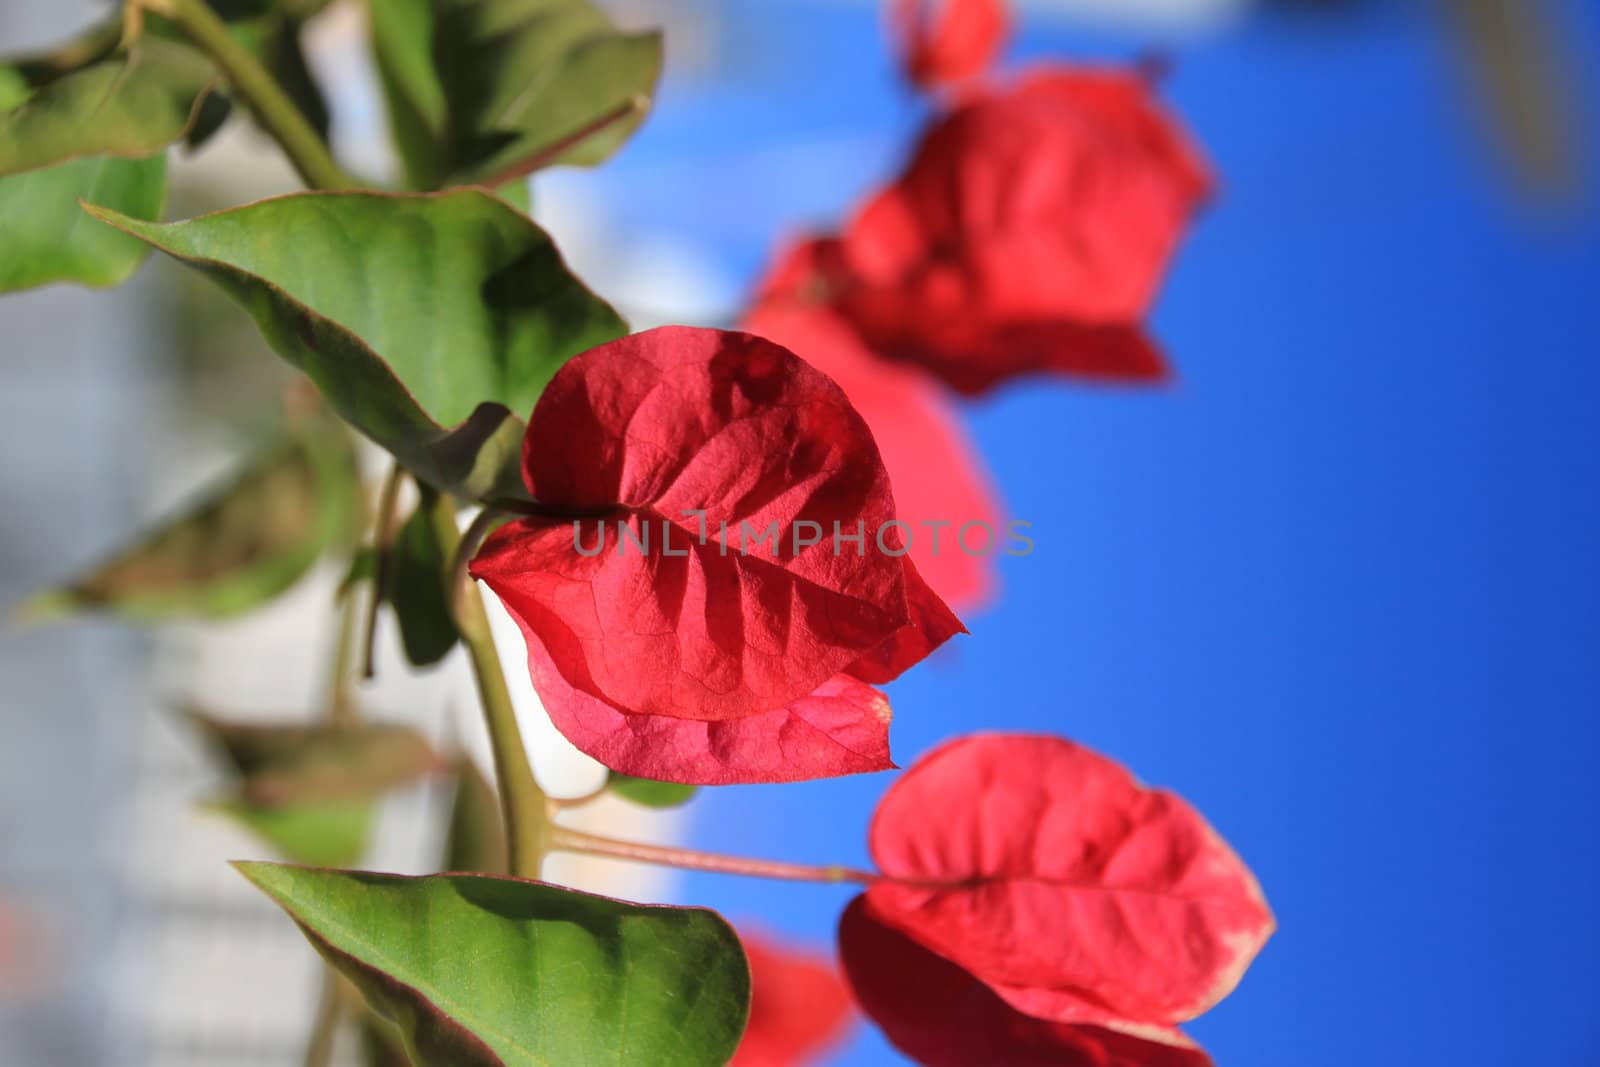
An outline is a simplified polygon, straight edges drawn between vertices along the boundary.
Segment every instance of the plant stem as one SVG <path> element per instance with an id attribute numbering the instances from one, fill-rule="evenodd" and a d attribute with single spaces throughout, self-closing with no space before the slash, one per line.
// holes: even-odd
<path id="1" fill-rule="evenodd" d="M 470 562 L 497 523 L 510 517 L 505 513 L 486 506 L 475 518 L 461 537 L 452 558 L 448 590 L 452 614 L 459 614 L 462 609 L 460 601 L 474 591 L 474 586 L 468 572 Z"/>
<path id="2" fill-rule="evenodd" d="M 335 190 L 356 188 L 361 184 L 341 169 L 313 127 L 275 79 L 229 32 L 225 23 L 201 0 L 130 0 L 134 4 L 165 15 L 179 25 L 192 42 L 216 63 L 238 96 L 248 105 L 268 133 L 276 140 L 306 185 L 314 189 Z"/>
<path id="3" fill-rule="evenodd" d="M 550 828 L 550 845 L 551 849 L 687 869 L 784 880 L 835 883 L 853 882 L 870 883 L 878 877 L 873 873 L 841 866 L 811 866 L 733 856 L 601 837 L 559 826 Z"/>
<path id="4" fill-rule="evenodd" d="M 312 1029 L 303 1059 L 303 1067 L 328 1067 L 333 1061 L 339 1027 L 344 1015 L 344 1002 L 339 985 L 339 976 L 330 965 L 324 968 L 322 988 Z"/>
<path id="5" fill-rule="evenodd" d="M 446 592 L 462 642 L 467 650 L 484 710 L 492 749 L 507 840 L 510 874 L 523 878 L 539 878 L 543 857 L 550 847 L 545 795 L 533 775 L 482 599 L 476 585 L 469 583 L 464 590 L 448 588 Z M 443 493 L 426 502 L 445 561 L 454 561 L 461 538 L 452 502 Z M 453 570 L 441 576 L 441 581 L 452 581 Z"/>
<path id="6" fill-rule="evenodd" d="M 337 725 L 355 725 L 359 720 L 360 714 L 351 691 L 351 682 L 358 617 L 357 590 L 351 590 L 347 595 L 340 611 L 338 634 L 329 686 L 327 710 L 328 722 Z"/>

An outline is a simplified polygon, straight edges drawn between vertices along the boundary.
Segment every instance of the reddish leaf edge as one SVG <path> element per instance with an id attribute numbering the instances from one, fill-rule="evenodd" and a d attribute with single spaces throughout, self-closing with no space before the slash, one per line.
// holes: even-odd
<path id="1" fill-rule="evenodd" d="M 291 912 L 285 903 L 252 876 L 252 870 L 263 868 L 288 869 L 355 876 L 368 876 L 395 881 L 422 881 L 440 878 L 458 878 L 519 883 L 551 889 L 564 893 L 645 910 L 671 912 L 695 911 L 710 914 L 728 930 L 749 968 L 749 958 L 737 931 L 725 917 L 711 908 L 689 905 L 648 904 L 577 889 L 537 879 L 477 872 L 439 872 L 428 875 L 405 875 L 362 869 L 347 869 L 253 860 L 228 860 L 228 864 L 285 913 L 315 949 L 329 964 L 348 976 L 361 975 L 405 994 L 406 998 L 444 1031 L 493 1067 L 506 1067 L 505 1062 L 457 1019 L 420 990 L 334 946 Z M 409 1055 L 415 1056 L 409 1029 L 401 1024 L 402 1037 Z M 401 1023 L 369 1000 L 369 1004 L 379 1016 L 392 1023 Z"/>

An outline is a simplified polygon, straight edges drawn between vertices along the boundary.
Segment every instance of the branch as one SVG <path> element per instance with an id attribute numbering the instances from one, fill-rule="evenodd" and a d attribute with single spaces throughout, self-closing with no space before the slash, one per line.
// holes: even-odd
<path id="1" fill-rule="evenodd" d="M 533 775 L 480 592 L 470 581 L 465 589 L 447 588 L 446 593 L 463 643 L 467 650 L 484 710 L 492 748 L 507 839 L 511 875 L 537 879 L 549 845 L 545 795 Z M 448 570 L 439 580 L 448 582 L 454 579 L 453 562 L 459 551 L 461 536 L 451 500 L 441 494 L 427 504 Z"/>
<path id="2" fill-rule="evenodd" d="M 607 838 L 557 826 L 550 829 L 550 845 L 552 849 L 680 868 L 783 880 L 834 883 L 854 882 L 870 883 L 878 877 L 872 873 L 842 866 L 812 866 L 734 856 Z"/>
<path id="3" fill-rule="evenodd" d="M 225 23 L 201 0 L 134 0 L 130 7 L 142 7 L 172 19 L 193 42 L 217 64 L 238 96 L 247 104 L 269 134 L 276 140 L 304 182 L 313 189 L 336 190 L 357 188 L 361 183 L 343 171 L 298 107 L 257 59 L 231 36 Z"/>

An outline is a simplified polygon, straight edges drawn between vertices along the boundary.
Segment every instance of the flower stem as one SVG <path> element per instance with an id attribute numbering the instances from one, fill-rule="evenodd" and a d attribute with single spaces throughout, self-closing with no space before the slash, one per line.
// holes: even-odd
<path id="1" fill-rule="evenodd" d="M 497 523 L 510 516 L 487 505 L 475 518 L 461 537 L 451 559 L 447 591 L 452 614 L 460 614 L 463 600 L 476 591 L 468 570 L 471 561 Z"/>
<path id="2" fill-rule="evenodd" d="M 274 78 L 249 51 L 231 36 L 225 23 L 201 0 L 133 0 L 133 4 L 171 18 L 200 50 L 206 53 L 218 66 L 238 96 L 248 105 L 270 135 L 276 140 L 306 185 L 314 189 L 335 190 L 356 188 L 361 184 L 341 169 L 311 124 Z"/>
<path id="3" fill-rule="evenodd" d="M 749 858 L 607 838 L 553 825 L 550 829 L 549 845 L 551 849 L 687 869 L 773 879 L 830 883 L 870 883 L 878 877 L 873 873 L 841 866 L 812 866 Z"/>
<path id="4" fill-rule="evenodd" d="M 544 855 L 550 847 L 545 795 L 534 778 L 480 592 L 473 583 L 462 590 L 446 589 L 448 601 L 453 605 L 456 625 L 469 655 L 488 727 L 507 838 L 510 873 L 518 877 L 539 878 Z M 452 503 L 447 496 L 424 490 L 424 499 L 446 562 L 455 559 L 461 537 Z M 452 581 L 453 569 L 440 576 L 442 581 Z"/>

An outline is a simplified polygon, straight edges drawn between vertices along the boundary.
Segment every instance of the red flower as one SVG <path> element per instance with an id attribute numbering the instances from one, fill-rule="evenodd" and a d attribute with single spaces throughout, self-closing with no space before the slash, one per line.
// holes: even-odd
<path id="1" fill-rule="evenodd" d="M 1027 1040 L 1066 1040 L 1061 1031 L 1036 1021 L 1113 1031 L 1149 1042 L 1189 1047 L 1173 1026 L 1201 1014 L 1230 992 L 1273 929 L 1273 919 L 1249 870 L 1193 809 L 1171 794 L 1142 788 L 1118 765 L 1068 741 L 1038 735 L 976 735 L 947 744 L 918 762 L 887 792 L 874 818 L 870 846 L 883 877 L 869 886 L 855 921 L 842 928 L 842 947 L 853 986 L 870 1014 L 886 1003 L 892 1016 L 903 1011 L 895 993 L 872 987 L 881 970 L 849 962 L 873 951 L 851 943 L 851 937 L 880 938 L 874 927 L 885 925 L 953 965 L 941 984 L 981 984 L 985 995 L 963 994 L 999 1033 L 1027 1033 Z"/>
<path id="2" fill-rule="evenodd" d="M 966 436 L 958 414 L 937 385 L 918 370 L 876 358 L 846 321 L 826 306 L 784 289 L 787 283 L 806 274 L 817 242 L 807 242 L 783 255 L 757 306 L 745 318 L 743 327 L 787 347 L 836 381 L 870 428 L 893 484 L 898 517 L 912 525 L 909 556 L 940 598 L 961 609 L 975 607 L 987 599 L 994 585 L 993 562 L 1005 543 L 1005 525 L 980 460 Z"/>
<path id="3" fill-rule="evenodd" d="M 866 896 L 857 898 L 846 908 L 839 930 L 843 967 L 858 1001 L 896 1047 L 919 1063 L 932 1067 L 969 1067 L 976 1064 L 1003 1064 L 1007 1067 L 1211 1067 L 1210 1057 L 1196 1047 L 1162 1042 L 1098 1026 L 1057 1022 L 1034 1018 L 1015 1010 L 970 974 L 877 919 Z"/>
<path id="4" fill-rule="evenodd" d="M 867 684 L 895 677 L 961 628 L 904 557 L 887 475 L 866 426 L 836 385 L 779 346 L 748 334 L 670 326 L 621 339 L 575 357 L 554 376 L 533 413 L 524 443 L 524 479 L 541 512 L 499 528 L 472 563 L 471 573 L 494 589 L 525 633 L 533 682 L 556 726 L 577 746 L 617 771 L 658 779 L 703 784 L 797 780 L 887 767 L 888 703 Z"/>
<path id="5" fill-rule="evenodd" d="M 958 390 L 976 394 L 1021 373 L 1048 371 L 1105 379 L 1146 380 L 1165 376 L 1165 361 L 1139 329 L 1179 240 L 1212 185 L 1205 164 L 1176 123 L 1160 108 L 1142 74 L 1109 70 L 1046 70 L 1025 78 L 1014 88 L 971 96 L 928 130 L 904 175 L 866 204 L 835 246 L 819 251 L 814 286 L 851 320 L 873 351 L 924 366 Z"/>
<path id="6" fill-rule="evenodd" d="M 749 1021 L 743 1040 L 729 1067 L 793 1067 L 813 1061 L 842 1037 L 854 1013 L 849 993 L 828 960 L 740 930 L 740 935 L 751 967 L 752 997 Z"/>
<path id="7" fill-rule="evenodd" d="M 898 39 L 907 78 L 918 87 L 927 89 L 972 78 L 984 72 L 996 58 L 1010 26 L 1004 0 L 891 0 L 890 11 L 891 26 Z"/>

